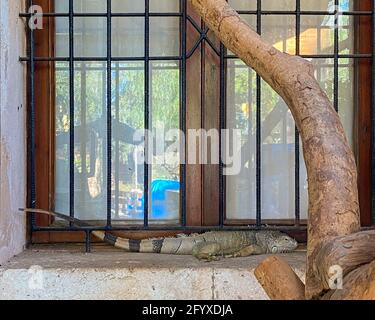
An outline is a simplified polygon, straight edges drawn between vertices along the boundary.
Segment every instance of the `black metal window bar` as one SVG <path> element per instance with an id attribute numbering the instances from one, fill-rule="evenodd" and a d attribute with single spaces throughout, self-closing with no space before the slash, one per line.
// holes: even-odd
<path id="1" fill-rule="evenodd" d="M 67 17 L 69 21 L 69 57 L 40 57 L 35 55 L 34 29 L 28 28 L 28 37 L 27 56 L 19 59 L 28 63 L 29 139 L 28 144 L 29 154 L 30 206 L 34 209 L 36 203 L 35 140 L 35 63 L 42 61 L 64 61 L 69 63 L 70 113 L 70 119 L 74 119 L 74 70 L 76 61 L 102 61 L 107 63 L 107 87 L 106 96 L 107 118 L 107 205 L 107 220 L 105 226 L 77 226 L 74 222 L 75 217 L 74 210 L 74 122 L 70 121 L 69 139 L 70 143 L 70 227 L 40 227 L 35 224 L 35 214 L 32 214 L 31 225 L 31 232 L 52 231 L 86 231 L 86 247 L 89 251 L 91 232 L 97 230 L 115 231 L 126 230 L 183 230 L 187 231 L 252 229 L 267 228 L 262 223 L 261 190 L 262 179 L 261 174 L 261 78 L 256 76 L 256 224 L 249 226 L 233 226 L 225 225 L 225 177 L 223 173 L 224 164 L 220 160 L 219 196 L 220 200 L 219 225 L 211 227 L 189 227 L 186 222 L 185 197 L 186 169 L 183 163 L 180 168 L 180 175 L 181 187 L 180 193 L 181 223 L 177 226 L 149 225 L 149 191 L 148 163 L 144 169 L 144 192 L 145 200 L 143 225 L 112 225 L 111 209 L 112 205 L 111 183 L 112 179 L 112 150 L 111 137 L 112 133 L 111 106 L 112 62 L 127 61 L 144 61 L 145 106 L 144 115 L 145 130 L 149 128 L 149 86 L 149 62 L 155 60 L 162 61 L 175 60 L 180 62 L 180 129 L 186 133 L 186 62 L 200 46 L 205 41 L 220 58 L 220 129 L 226 129 L 226 68 L 228 59 L 235 59 L 235 55 L 229 55 L 222 43 L 218 49 L 208 35 L 208 28 L 202 28 L 192 17 L 187 14 L 187 0 L 180 0 L 180 12 L 174 13 L 160 13 L 150 12 L 150 0 L 145 0 L 145 12 L 137 13 L 114 13 L 111 9 L 111 0 L 107 0 L 107 13 L 74 13 L 74 0 L 69 0 L 69 13 L 43 13 L 43 17 Z M 339 49 L 339 40 L 338 21 L 339 15 L 350 16 L 372 16 L 372 28 L 374 34 L 375 26 L 375 16 L 374 11 L 350 11 L 339 12 L 339 0 L 335 0 L 335 9 L 330 11 L 301 11 L 301 0 L 296 0 L 295 10 L 289 11 L 272 11 L 262 10 L 262 0 L 255 0 L 257 7 L 252 11 L 238 11 L 242 15 L 252 15 L 256 17 L 257 27 L 257 33 L 262 34 L 262 17 L 269 15 L 291 15 L 295 17 L 296 54 L 306 58 L 326 58 L 333 59 L 334 68 L 333 91 L 333 102 L 335 110 L 339 110 L 339 59 L 345 58 L 358 59 L 373 59 L 374 49 L 369 53 L 340 54 Z M 107 19 L 107 46 L 106 57 L 76 57 L 74 53 L 74 17 L 103 17 Z M 334 54 L 322 54 L 300 55 L 301 16 L 333 16 L 335 21 L 334 34 Z M 144 33 L 144 57 L 112 57 L 112 17 L 144 17 L 145 22 Z M 180 56 L 150 56 L 149 40 L 150 36 L 150 17 L 180 17 Z M 286 227 L 280 226 L 270 227 L 276 229 L 301 229 L 300 220 L 300 147 L 299 134 L 296 127 L 295 133 L 295 225 Z M 187 47 L 187 26 L 189 22 L 201 36 L 188 52 Z M 20 17 L 31 19 L 31 13 L 21 13 Z M 33 5 L 33 0 L 26 0 L 29 8 Z M 373 90 L 373 101 L 375 101 L 375 90 Z M 375 79 L 375 66 L 372 74 Z"/>

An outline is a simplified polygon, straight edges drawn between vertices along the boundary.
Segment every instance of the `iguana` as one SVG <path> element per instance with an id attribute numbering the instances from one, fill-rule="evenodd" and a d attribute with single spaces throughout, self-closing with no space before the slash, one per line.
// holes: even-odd
<path id="1" fill-rule="evenodd" d="M 116 247 L 131 252 L 158 253 L 184 255 L 192 255 L 199 259 L 214 260 L 220 257 L 241 257 L 258 254 L 291 252 L 297 248 L 297 241 L 282 232 L 276 231 L 261 231 L 247 230 L 245 231 L 211 231 L 200 234 L 184 235 L 180 235 L 176 237 L 170 237 L 139 240 L 130 240 L 119 237 L 100 231 L 92 231 L 93 235 L 106 242 L 111 244 Z"/>
<path id="2" fill-rule="evenodd" d="M 116 247 L 129 252 L 154 253 L 158 253 L 184 255 L 192 255 L 199 259 L 211 260 L 215 260 L 221 257 L 241 257 L 259 254 L 274 253 L 272 254 L 291 252 L 297 248 L 297 241 L 285 234 L 279 231 L 267 231 L 247 230 L 245 231 L 211 231 L 200 234 L 180 235 L 173 237 L 156 238 L 141 240 L 134 240 L 118 237 L 103 231 L 93 231 L 92 234 L 96 237 Z M 68 220 L 73 219 L 75 223 L 82 226 L 87 224 L 77 219 L 64 216 L 50 211 L 31 209 L 23 209 L 27 212 L 34 212 L 43 213 L 60 217 Z"/>

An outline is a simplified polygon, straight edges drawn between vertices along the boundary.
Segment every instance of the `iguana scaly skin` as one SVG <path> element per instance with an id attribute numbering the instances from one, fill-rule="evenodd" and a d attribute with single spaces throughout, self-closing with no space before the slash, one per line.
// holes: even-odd
<path id="1" fill-rule="evenodd" d="M 213 231 L 200 234 L 184 235 L 180 235 L 176 237 L 170 237 L 141 240 L 131 240 L 118 237 L 112 235 L 101 231 L 94 231 L 93 235 L 114 246 L 129 252 L 158 253 L 184 255 L 192 255 L 199 259 L 214 260 L 220 257 L 240 257 L 258 254 L 291 252 L 297 248 L 297 242 L 292 238 L 278 231 L 256 231 L 251 230 L 247 231 Z"/>
<path id="2" fill-rule="evenodd" d="M 221 257 L 240 257 L 258 254 L 291 252 L 297 248 L 297 241 L 282 232 L 276 231 L 263 231 L 247 230 L 245 231 L 213 231 L 200 234 L 182 235 L 175 237 L 169 237 L 140 240 L 134 240 L 118 237 L 103 231 L 93 231 L 92 234 L 96 237 L 116 247 L 129 252 L 158 253 L 184 255 L 192 255 L 199 259 L 214 260 Z M 28 213 L 41 213 L 61 218 L 70 221 L 79 226 L 89 226 L 88 224 L 80 220 L 63 215 L 55 212 L 38 209 L 28 209 L 19 209 Z"/>

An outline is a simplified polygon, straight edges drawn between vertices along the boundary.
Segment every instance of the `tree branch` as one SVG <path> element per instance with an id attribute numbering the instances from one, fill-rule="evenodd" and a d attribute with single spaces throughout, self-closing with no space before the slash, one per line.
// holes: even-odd
<path id="1" fill-rule="evenodd" d="M 286 102 L 294 118 L 301 135 L 309 185 L 309 215 L 307 261 L 306 290 L 306 298 L 318 297 L 325 290 L 314 272 L 313 267 L 313 262 L 318 250 L 325 242 L 338 236 L 343 236 L 359 231 L 360 226 L 357 183 L 357 173 L 354 157 L 347 140 L 338 115 L 325 93 L 320 87 L 314 76 L 314 72 L 312 64 L 302 58 L 282 53 L 263 40 L 228 4 L 225 0 L 190 0 L 192 5 L 212 31 L 217 35 L 224 45 L 258 73 Z"/>

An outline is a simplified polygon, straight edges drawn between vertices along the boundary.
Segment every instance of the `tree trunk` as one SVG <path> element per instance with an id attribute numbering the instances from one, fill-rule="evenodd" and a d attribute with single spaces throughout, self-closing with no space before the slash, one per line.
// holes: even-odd
<path id="1" fill-rule="evenodd" d="M 233 52 L 249 66 L 255 70 L 286 102 L 294 118 L 301 135 L 305 162 L 307 167 L 309 200 L 309 213 L 306 286 L 305 292 L 307 298 L 319 297 L 325 289 L 314 271 L 313 263 L 320 248 L 324 243 L 336 237 L 348 235 L 358 231 L 360 226 L 359 208 L 357 186 L 357 173 L 354 157 L 345 136 L 343 127 L 337 114 L 327 96 L 320 87 L 314 76 L 314 72 L 312 64 L 302 58 L 282 53 L 261 39 L 259 35 L 249 27 L 245 21 L 229 6 L 225 0 L 190 0 L 193 6 L 211 29 L 229 50 Z"/>

